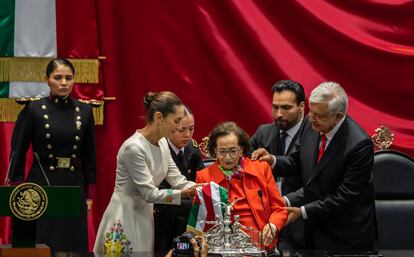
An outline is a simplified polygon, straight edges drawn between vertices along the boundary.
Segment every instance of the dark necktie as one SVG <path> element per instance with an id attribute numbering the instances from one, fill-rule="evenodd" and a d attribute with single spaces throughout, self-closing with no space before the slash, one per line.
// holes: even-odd
<path id="1" fill-rule="evenodd" d="M 319 150 L 317 162 L 319 162 L 323 155 L 325 150 L 326 146 L 327 139 L 325 134 L 321 134 L 320 141 L 321 139 L 321 144 Z"/>
<path id="2" fill-rule="evenodd" d="M 184 174 L 186 173 L 185 168 L 183 152 L 184 151 L 180 150 L 179 151 L 177 155 L 177 159 L 176 164 L 181 173 Z"/>
<path id="3" fill-rule="evenodd" d="M 280 137 L 279 139 L 277 155 L 285 155 L 286 143 L 286 139 L 288 135 L 285 130 L 280 133 Z"/>
<path id="4" fill-rule="evenodd" d="M 282 156 L 286 155 L 285 154 L 286 144 L 286 139 L 288 135 L 286 132 L 287 131 L 280 131 L 280 137 L 278 143 L 277 155 Z M 283 177 L 276 177 L 276 181 L 278 189 L 280 194 L 282 194 L 282 190 L 283 184 L 285 178 Z"/>

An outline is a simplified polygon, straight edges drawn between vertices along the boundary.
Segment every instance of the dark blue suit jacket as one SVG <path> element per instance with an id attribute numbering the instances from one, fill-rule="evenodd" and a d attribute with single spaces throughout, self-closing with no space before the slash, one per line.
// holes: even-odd
<path id="1" fill-rule="evenodd" d="M 348 115 L 339 129 L 332 139 L 319 163 L 316 163 L 319 145 L 320 135 L 311 128 L 310 123 L 306 124 L 297 150 L 285 157 L 279 157 L 275 169 L 280 173 L 289 173 L 300 172 L 303 182 L 303 187 L 297 191 L 286 195 L 292 206 L 304 206 L 308 217 L 305 221 L 305 237 L 308 247 L 320 249 L 331 249 L 335 250 L 346 249 L 357 249 L 370 250 L 375 248 L 377 237 L 374 190 L 372 169 L 374 153 L 371 139 L 361 127 Z"/>
<path id="2" fill-rule="evenodd" d="M 250 140 L 250 144 L 252 149 L 251 152 L 259 148 L 265 148 L 269 153 L 273 155 L 277 155 L 278 149 L 278 143 L 280 136 L 280 130 L 274 122 L 270 124 L 264 124 L 259 126 L 257 130 Z M 287 175 L 283 182 L 282 187 L 282 195 L 285 195 L 298 189 L 302 187 L 302 181 L 301 177 L 299 173 L 286 174 Z M 302 133 L 304 120 L 300 128 L 292 140 L 289 146 L 287 146 L 286 154 L 288 154 L 299 144 L 300 134 Z"/>

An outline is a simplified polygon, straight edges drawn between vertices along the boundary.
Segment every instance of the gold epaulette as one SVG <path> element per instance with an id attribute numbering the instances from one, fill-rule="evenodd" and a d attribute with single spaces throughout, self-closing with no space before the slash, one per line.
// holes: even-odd
<path id="1" fill-rule="evenodd" d="M 191 141 L 192 141 L 192 145 L 197 148 L 199 147 L 199 146 L 196 140 L 192 138 Z"/>
<path id="2" fill-rule="evenodd" d="M 16 98 L 15 100 L 18 104 L 22 105 L 27 104 L 31 102 L 40 100 L 42 98 L 36 97 L 19 97 L 21 98 Z"/>
<path id="3" fill-rule="evenodd" d="M 86 100 L 84 99 L 79 99 L 77 100 L 83 103 L 91 105 L 93 107 L 97 107 L 95 108 L 102 106 L 103 102 L 104 101 L 101 101 L 93 99 Z"/>

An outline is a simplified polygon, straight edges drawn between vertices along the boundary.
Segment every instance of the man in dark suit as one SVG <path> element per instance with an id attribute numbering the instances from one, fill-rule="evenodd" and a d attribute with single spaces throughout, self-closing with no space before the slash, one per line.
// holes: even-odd
<path id="1" fill-rule="evenodd" d="M 305 236 L 307 248 L 311 248 L 331 250 L 375 250 L 377 242 L 377 234 L 372 167 L 374 155 L 372 141 L 366 133 L 352 118 L 347 115 L 348 98 L 344 90 L 337 82 L 324 82 L 312 91 L 309 101 L 310 112 L 309 121 L 305 125 L 298 149 L 285 157 L 277 157 L 276 170 L 278 174 L 300 172 L 303 180 L 303 186 L 300 190 L 287 194 L 284 198 L 288 206 L 288 223 L 298 219 L 304 219 Z"/>
<path id="2" fill-rule="evenodd" d="M 268 153 L 272 155 L 284 155 L 290 153 L 294 147 L 295 142 L 299 140 L 302 128 L 304 112 L 305 99 L 304 90 L 300 83 L 290 80 L 282 80 L 275 83 L 272 89 L 272 111 L 274 122 L 269 124 L 262 124 L 251 138 L 250 143 L 253 150 L 261 149 L 252 153 L 252 159 L 256 159 L 256 155 L 264 149 Z M 291 224 L 283 229 L 279 235 L 279 243 L 278 247 L 281 249 L 303 249 L 303 229 L 301 224 Z M 285 177 L 280 177 L 274 176 L 277 182 L 278 188 L 283 196 L 302 187 L 302 180 L 299 173 L 296 173 L 291 176 Z M 272 168 L 274 165 L 274 157 L 268 161 Z"/>
<path id="3" fill-rule="evenodd" d="M 172 158 L 180 171 L 188 180 L 195 181 L 196 173 L 200 169 L 204 168 L 204 164 L 200 150 L 196 141 L 192 137 L 194 133 L 194 116 L 190 109 L 186 105 L 185 110 L 185 115 L 180 126 L 172 137 L 168 139 L 169 146 Z M 192 202 L 190 199 L 182 199 L 179 207 L 168 205 L 157 204 L 154 208 L 155 238 L 155 250 L 167 250 L 171 249 L 173 240 L 175 236 L 180 235 L 186 230 L 186 226 L 189 214 L 191 210 Z M 159 188 L 172 188 L 165 179 L 161 184 Z"/>

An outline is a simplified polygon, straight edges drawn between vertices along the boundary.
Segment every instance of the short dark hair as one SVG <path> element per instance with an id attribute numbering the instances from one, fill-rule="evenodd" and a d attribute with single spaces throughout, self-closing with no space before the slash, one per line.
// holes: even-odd
<path id="1" fill-rule="evenodd" d="M 216 125 L 210 133 L 208 141 L 207 149 L 212 157 L 216 158 L 216 156 L 215 151 L 217 147 L 217 139 L 220 137 L 228 135 L 232 133 L 234 133 L 238 139 L 238 143 L 243 149 L 243 154 L 247 153 L 250 149 L 249 138 L 248 134 L 240 127 L 234 122 L 230 121 L 226 121 Z"/>
<path id="2" fill-rule="evenodd" d="M 297 104 L 299 105 L 300 103 L 305 101 L 305 95 L 303 86 L 299 83 L 295 81 L 291 80 L 280 80 L 275 83 L 272 88 L 272 95 L 276 92 L 281 92 L 287 90 L 292 91 L 295 95 Z"/>
<path id="3" fill-rule="evenodd" d="M 46 68 L 46 76 L 48 79 L 50 75 L 59 65 L 63 65 L 69 67 L 72 71 L 73 75 L 75 75 L 75 70 L 73 64 L 68 60 L 64 58 L 53 58 L 48 64 Z"/>
<path id="4" fill-rule="evenodd" d="M 144 99 L 144 106 L 148 111 L 146 117 L 146 123 L 150 123 L 154 120 L 154 116 L 156 112 L 160 112 L 164 117 L 171 113 L 175 113 L 176 107 L 182 105 L 181 100 L 174 93 L 167 91 L 162 91 L 160 92 L 149 92 L 145 94 Z"/>

